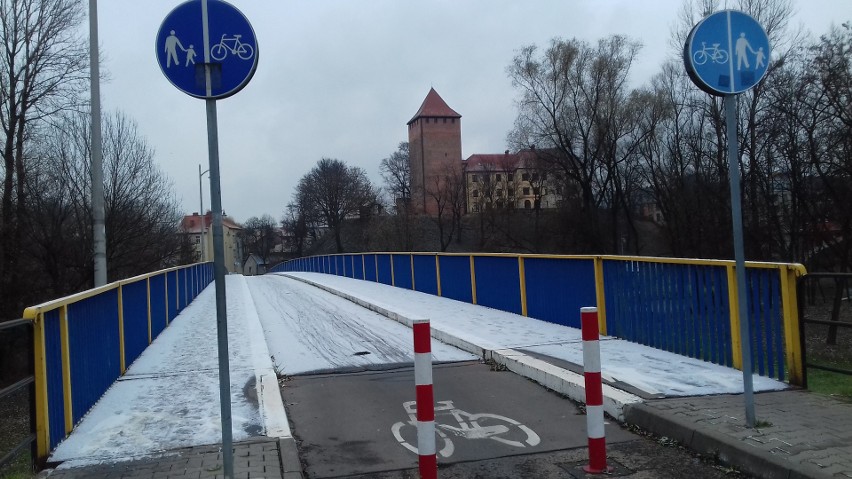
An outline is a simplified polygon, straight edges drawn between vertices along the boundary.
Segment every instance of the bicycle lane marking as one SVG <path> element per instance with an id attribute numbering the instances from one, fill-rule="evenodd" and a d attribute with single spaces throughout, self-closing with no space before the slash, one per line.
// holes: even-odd
<path id="1" fill-rule="evenodd" d="M 456 407 L 452 400 L 437 401 L 435 409 L 436 433 L 439 437 L 438 444 L 444 446 L 437 452 L 442 458 L 449 458 L 455 451 L 455 445 L 445 431 L 457 438 L 472 440 L 490 439 L 512 447 L 521 448 L 537 446 L 541 441 L 540 437 L 530 428 L 515 420 L 505 416 L 489 413 L 470 413 Z M 416 433 L 416 401 L 407 401 L 402 404 L 403 408 L 409 416 L 409 420 L 397 422 L 391 426 L 391 431 L 396 440 L 404 447 L 415 454 L 419 453 L 415 443 Z M 409 432 L 410 442 L 403 436 L 402 431 L 407 425 Z M 520 436 L 509 438 L 502 436 L 508 433 Z M 453 421 L 453 425 L 447 423 Z"/>

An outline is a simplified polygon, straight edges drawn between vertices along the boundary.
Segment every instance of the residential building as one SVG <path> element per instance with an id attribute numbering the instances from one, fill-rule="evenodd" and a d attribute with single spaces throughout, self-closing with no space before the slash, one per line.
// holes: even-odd
<path id="1" fill-rule="evenodd" d="M 243 274 L 248 276 L 261 275 L 266 273 L 267 265 L 263 258 L 258 255 L 254 254 L 250 254 L 246 260 L 243 269 Z"/>
<path id="2" fill-rule="evenodd" d="M 181 232 L 188 236 L 196 254 L 197 261 L 213 261 L 212 212 L 208 211 L 204 216 L 196 212 L 191 215 L 184 216 L 181 222 Z M 224 261 L 228 273 L 242 273 L 242 265 L 243 249 L 239 234 L 243 228 L 231 218 L 223 213 L 223 227 Z"/>
<path id="3" fill-rule="evenodd" d="M 549 209 L 558 207 L 560 198 L 558 182 L 537 164 L 539 160 L 537 151 L 528 148 L 512 154 L 507 150 L 502 154 L 473 154 L 463 164 L 466 193 L 466 211 L 474 213 L 493 208 L 537 209 Z"/>

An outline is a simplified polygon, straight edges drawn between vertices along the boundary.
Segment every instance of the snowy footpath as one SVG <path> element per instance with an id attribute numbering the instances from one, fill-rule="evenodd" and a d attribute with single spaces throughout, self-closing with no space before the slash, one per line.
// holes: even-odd
<path id="1" fill-rule="evenodd" d="M 63 467 L 132 459 L 179 448 L 220 443 L 221 439 L 215 289 L 212 283 L 178 316 L 111 387 L 52 454 L 49 462 L 64 462 Z M 233 440 L 238 441 L 258 436 L 291 437 L 280 394 L 276 377 L 260 324 L 244 276 L 229 275 L 226 279 Z"/>
<path id="2" fill-rule="evenodd" d="M 542 369 L 555 371 L 551 363 L 537 359 L 543 356 L 575 365 L 582 365 L 582 342 L 580 330 L 479 306 L 373 282 L 317 273 L 282 273 L 294 278 L 298 278 L 355 300 L 360 300 L 386 312 L 390 317 L 430 319 L 434 337 L 471 346 L 488 354 L 497 355 L 512 365 L 520 361 L 525 363 L 517 369 Z M 601 340 L 601 367 L 604 378 L 608 383 L 628 385 L 648 396 L 690 396 L 739 393 L 743 392 L 743 376 L 741 371 L 631 342 L 603 336 Z M 788 387 L 785 383 L 761 376 L 753 375 L 754 391 L 782 390 Z M 638 398 L 623 397 L 626 402 L 638 402 Z"/>

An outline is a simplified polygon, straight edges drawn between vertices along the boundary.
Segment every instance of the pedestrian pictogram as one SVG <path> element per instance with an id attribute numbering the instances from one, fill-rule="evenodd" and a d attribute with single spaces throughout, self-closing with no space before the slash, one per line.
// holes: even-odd
<path id="1" fill-rule="evenodd" d="M 726 95 L 742 93 L 757 84 L 768 71 L 768 56 L 770 51 L 768 37 L 762 27 L 754 18 L 740 11 L 726 10 L 709 16 L 696 25 L 690 33 L 684 48 L 684 61 L 688 73 L 693 81 L 703 90 L 714 95 Z"/>

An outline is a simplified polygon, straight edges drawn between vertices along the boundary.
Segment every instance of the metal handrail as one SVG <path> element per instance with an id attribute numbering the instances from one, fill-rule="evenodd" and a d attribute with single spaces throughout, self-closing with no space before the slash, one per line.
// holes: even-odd
<path id="1" fill-rule="evenodd" d="M 0 458 L 0 469 L 15 460 L 29 445 L 30 449 L 30 456 L 31 468 L 35 465 L 36 453 L 36 432 L 35 409 L 35 382 L 33 366 L 30 366 L 29 376 L 22 379 L 11 385 L 0 390 L 0 400 L 1 400 L 25 388 L 29 388 L 30 433 L 27 437 L 12 448 L 12 450 Z M 33 324 L 30 320 L 24 319 L 17 319 L 0 323 L 0 331 L 17 327 L 28 327 L 32 329 Z M 32 351 L 30 351 L 29 357 L 32 357 Z M 32 341 L 30 345 L 32 348 Z"/>

